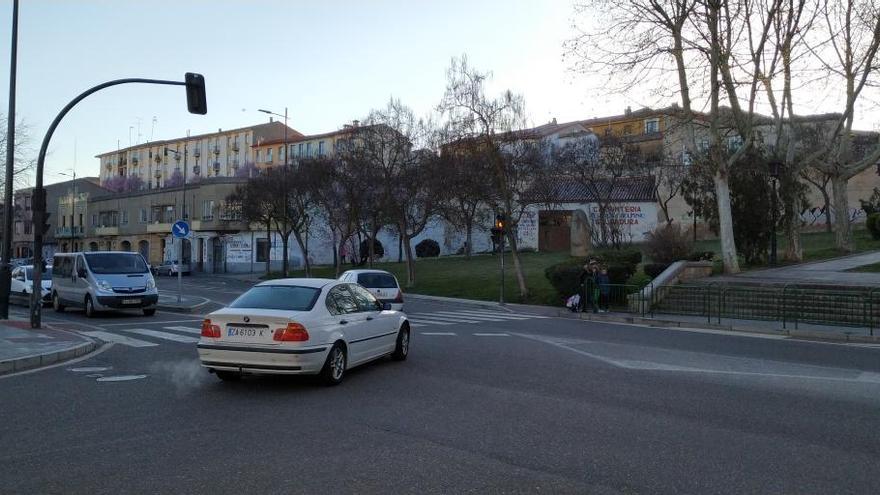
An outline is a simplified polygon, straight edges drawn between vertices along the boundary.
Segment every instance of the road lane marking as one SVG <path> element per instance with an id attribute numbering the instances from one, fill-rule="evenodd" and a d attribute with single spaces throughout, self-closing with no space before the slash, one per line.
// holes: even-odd
<path id="1" fill-rule="evenodd" d="M 199 339 L 187 336 L 153 330 L 137 328 L 131 328 L 127 329 L 119 329 L 122 331 L 168 340 L 185 343 L 196 343 Z"/>
<path id="2" fill-rule="evenodd" d="M 435 336 L 456 336 L 457 334 L 453 332 L 420 332 L 420 335 Z"/>
<path id="3" fill-rule="evenodd" d="M 506 333 L 475 333 L 472 335 L 476 336 L 481 337 L 509 337 L 510 335 Z"/>
<path id="4" fill-rule="evenodd" d="M 201 330 L 202 329 L 198 328 L 179 326 L 167 326 L 163 329 L 189 333 L 201 335 Z"/>
<path id="5" fill-rule="evenodd" d="M 532 318 L 528 316 L 513 316 L 505 314 L 491 312 L 487 312 L 469 311 L 461 310 L 459 311 L 455 311 L 456 314 L 460 314 L 464 316 L 486 316 L 494 318 L 500 318 L 510 320 L 524 320 Z"/>
<path id="6" fill-rule="evenodd" d="M 409 322 L 415 322 L 419 324 L 424 324 L 429 325 L 433 324 L 440 325 L 452 325 L 453 323 L 436 320 L 432 320 L 424 318 L 409 318 Z"/>
<path id="7" fill-rule="evenodd" d="M 141 340 L 109 332 L 99 331 L 91 331 L 89 332 L 80 332 L 86 335 L 98 338 L 103 341 L 126 345 L 132 347 L 151 347 L 160 345 L 155 343 Z"/>
<path id="8" fill-rule="evenodd" d="M 416 313 L 415 315 L 416 319 L 423 320 L 433 320 L 439 322 L 445 322 L 446 324 L 457 323 L 478 323 L 478 320 L 471 319 L 467 319 L 463 317 L 452 317 L 441 315 L 437 315 L 425 313 Z"/>
<path id="9" fill-rule="evenodd" d="M 173 323 L 183 323 L 202 322 L 204 319 L 188 319 L 184 320 L 174 320 L 160 321 L 152 320 L 148 323 L 166 324 Z M 95 325 L 101 327 L 128 326 L 140 325 L 144 324 L 144 320 L 139 320 L 139 322 L 115 323 L 105 324 Z"/>
<path id="10" fill-rule="evenodd" d="M 506 321 L 503 319 L 485 316 L 467 315 L 458 315 L 457 313 L 449 312 L 433 312 L 439 318 L 458 318 L 475 320 L 480 321 L 491 321 L 495 322 Z"/>
<path id="11" fill-rule="evenodd" d="M 517 317 L 532 318 L 543 319 L 552 317 L 534 314 L 518 313 L 514 312 L 506 313 L 508 312 L 488 311 L 464 310 L 457 310 L 458 312 L 465 313 L 473 313 L 484 314 L 501 317 L 506 316 Z"/>
<path id="12" fill-rule="evenodd" d="M 425 324 L 421 324 L 413 323 L 410 321 L 410 327 L 414 327 L 413 328 L 426 326 Z"/>

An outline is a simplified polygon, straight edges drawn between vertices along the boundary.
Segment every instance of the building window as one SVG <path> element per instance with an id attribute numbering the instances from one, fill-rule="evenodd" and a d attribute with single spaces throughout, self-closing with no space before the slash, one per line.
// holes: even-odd
<path id="1" fill-rule="evenodd" d="M 148 219 L 147 214 L 147 210 L 144 208 L 140 208 L 139 211 L 139 222 L 142 223 L 147 223 Z"/>
<path id="2" fill-rule="evenodd" d="M 659 119 L 655 118 L 653 119 L 648 119 L 644 121 L 644 133 L 647 134 L 659 133 Z"/>
<path id="3" fill-rule="evenodd" d="M 66 227 L 66 220 L 67 216 L 66 215 L 62 215 L 61 217 L 62 223 L 62 227 Z"/>
<path id="4" fill-rule="evenodd" d="M 223 206 L 219 214 L 220 220 L 231 221 L 236 221 L 241 220 L 241 204 L 237 202 L 231 201 L 226 201 Z"/>
<path id="5" fill-rule="evenodd" d="M 298 156 L 302 157 L 304 152 L 304 144 L 302 143 L 301 142 L 298 146 Z"/>
<path id="6" fill-rule="evenodd" d="M 295 146 L 291 144 L 288 148 L 288 152 L 290 156 L 296 156 L 295 153 Z"/>
<path id="7" fill-rule="evenodd" d="M 272 148 L 268 148 L 266 151 L 266 163 L 272 163 L 273 159 L 272 158 Z"/>
<path id="8" fill-rule="evenodd" d="M 27 222 L 24 222 L 24 235 L 28 235 L 32 234 L 32 231 L 33 223 L 29 221 L 25 221 Z"/>
<path id="9" fill-rule="evenodd" d="M 743 139 L 739 136 L 728 136 L 726 139 L 728 151 L 730 152 L 734 152 L 741 148 L 743 144 Z"/>
<path id="10" fill-rule="evenodd" d="M 285 160 L 284 153 L 284 148 L 283 146 L 279 146 L 278 149 L 278 154 L 277 154 L 279 161 L 283 161 Z"/>
<path id="11" fill-rule="evenodd" d="M 319 157 L 324 156 L 325 149 L 325 145 L 324 141 L 319 141 L 318 146 L 318 155 Z"/>
<path id="12" fill-rule="evenodd" d="M 91 219 L 91 226 L 94 227 L 97 225 L 97 214 L 92 214 Z"/>
<path id="13" fill-rule="evenodd" d="M 311 157 L 312 156 L 312 152 L 311 147 L 312 143 L 308 142 L 310 143 L 306 143 L 306 155 L 307 157 Z"/>
<path id="14" fill-rule="evenodd" d="M 128 212 L 127 210 L 123 210 L 121 213 L 121 224 L 125 225 L 128 224 Z"/>
<path id="15" fill-rule="evenodd" d="M 203 202 L 203 208 L 202 219 L 208 221 L 213 220 L 214 208 L 214 204 L 215 206 L 214 200 L 207 200 Z"/>
<path id="16" fill-rule="evenodd" d="M 269 258 L 270 244 L 267 238 L 260 238 L 256 240 L 256 262 L 267 262 Z"/>
<path id="17" fill-rule="evenodd" d="M 30 211 L 32 207 L 32 197 L 30 196 L 25 196 L 24 201 L 25 211 Z"/>
<path id="18" fill-rule="evenodd" d="M 78 218 L 79 223 L 77 224 L 81 227 L 84 226 L 84 222 L 83 215 L 82 213 L 79 213 Z"/>

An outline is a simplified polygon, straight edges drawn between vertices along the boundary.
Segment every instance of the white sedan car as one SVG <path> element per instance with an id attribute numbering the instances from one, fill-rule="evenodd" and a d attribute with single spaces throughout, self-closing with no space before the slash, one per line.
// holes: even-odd
<path id="1" fill-rule="evenodd" d="M 410 326 L 405 314 L 390 309 L 390 305 L 381 303 L 368 291 L 357 284 L 328 279 L 304 278 L 272 280 L 254 286 L 225 308 L 209 314 L 203 321 L 200 340 L 197 346 L 201 364 L 223 380 L 236 380 L 243 374 L 318 374 L 325 383 L 332 385 L 340 383 L 347 369 L 388 355 L 397 360 L 405 360 L 408 354 L 410 339 Z"/>
<path id="2" fill-rule="evenodd" d="M 21 296 L 28 301 L 33 289 L 33 265 L 24 265 L 14 268 L 11 274 L 12 277 L 10 291 L 12 295 Z M 41 287 L 42 291 L 41 296 L 44 304 L 52 301 L 50 296 L 52 285 L 52 267 L 48 266 L 46 270 L 41 276 Z"/>
<path id="3" fill-rule="evenodd" d="M 383 270 L 369 269 L 357 269 L 345 271 L 338 280 L 342 281 L 358 283 L 372 293 L 381 302 L 386 302 L 391 304 L 392 308 L 398 311 L 403 311 L 403 293 L 398 281 L 394 275 L 389 272 Z"/>

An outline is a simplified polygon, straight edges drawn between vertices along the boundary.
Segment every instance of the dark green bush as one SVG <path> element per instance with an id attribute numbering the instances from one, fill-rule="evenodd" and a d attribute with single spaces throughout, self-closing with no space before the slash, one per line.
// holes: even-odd
<path id="1" fill-rule="evenodd" d="M 626 284 L 632 287 L 627 287 L 627 292 L 630 293 L 637 292 L 646 286 L 650 283 L 653 277 L 652 277 L 645 273 L 637 272 L 627 279 Z"/>
<path id="2" fill-rule="evenodd" d="M 619 264 L 638 265 L 642 260 L 642 252 L 638 249 L 630 248 L 628 249 L 621 249 L 617 250 L 613 249 L 598 250 L 591 254 L 588 258 L 595 258 L 602 264 L 606 265 Z"/>
<path id="3" fill-rule="evenodd" d="M 871 213 L 866 220 L 866 226 L 871 235 L 874 240 L 880 240 L 880 213 Z"/>
<path id="4" fill-rule="evenodd" d="M 692 237 L 679 224 L 666 224 L 658 227 L 651 232 L 647 234 L 644 246 L 648 257 L 655 263 L 670 263 L 681 260 L 687 257 L 693 247 Z"/>
<path id="5" fill-rule="evenodd" d="M 418 243 L 415 247 L 415 252 L 417 257 L 421 258 L 430 257 L 438 257 L 440 254 L 440 247 L 437 241 L 430 239 L 424 239 Z"/>
<path id="6" fill-rule="evenodd" d="M 583 262 L 579 260 L 571 260 L 550 266 L 545 269 L 545 275 L 560 296 L 566 298 L 572 295 L 580 292 L 579 278 L 582 271 Z"/>
<path id="7" fill-rule="evenodd" d="M 715 254 L 713 251 L 694 251 L 688 255 L 687 260 L 692 261 L 713 261 Z"/>
<path id="8" fill-rule="evenodd" d="M 644 265 L 643 266 L 643 270 L 646 275 L 653 279 L 660 275 L 660 274 L 670 266 L 670 263 L 649 263 Z"/>
<path id="9" fill-rule="evenodd" d="M 629 264 L 612 264 L 607 266 L 608 274 L 611 284 L 626 284 L 628 279 L 636 272 L 636 266 Z"/>

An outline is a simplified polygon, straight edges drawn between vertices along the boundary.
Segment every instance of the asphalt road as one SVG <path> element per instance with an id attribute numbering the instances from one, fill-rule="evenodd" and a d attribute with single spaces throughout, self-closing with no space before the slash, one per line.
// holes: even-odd
<path id="1" fill-rule="evenodd" d="M 868 346 L 827 344 L 533 317 L 486 307 L 410 301 L 406 309 L 415 324 L 410 359 L 401 363 L 384 360 L 352 371 L 340 387 L 326 388 L 303 378 L 252 378 L 224 384 L 199 367 L 192 340 L 198 337 L 199 316 L 159 312 L 153 319 L 135 315 L 108 315 L 91 321 L 74 312 L 46 317 L 82 332 L 96 332 L 116 343 L 80 362 L 0 379 L 0 477 L 3 493 L 481 493 L 504 492 L 590 493 L 876 493 L 880 450 L 880 349 Z M 223 303 L 233 298 L 247 283 L 191 276 L 186 291 Z"/>

